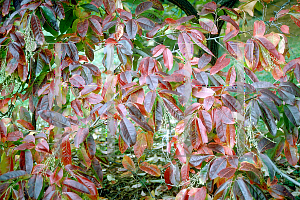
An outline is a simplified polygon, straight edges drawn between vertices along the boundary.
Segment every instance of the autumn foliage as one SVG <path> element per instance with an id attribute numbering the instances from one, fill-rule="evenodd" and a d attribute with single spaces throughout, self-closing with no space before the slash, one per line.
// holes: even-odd
<path id="1" fill-rule="evenodd" d="M 99 151 L 96 135 L 100 126 L 106 126 L 107 134 L 115 138 L 119 154 L 123 157 L 120 167 L 126 169 L 123 176 L 137 176 L 138 170 L 157 177 L 162 176 L 169 190 L 180 188 L 176 199 L 252 199 L 295 199 L 288 188 L 279 183 L 276 173 L 282 175 L 277 163 L 279 157 L 284 157 L 287 165 L 294 166 L 299 164 L 298 136 L 300 123 L 300 58 L 289 60 L 288 38 L 289 28 L 286 24 L 280 27 L 280 33 L 268 32 L 267 26 L 287 14 L 300 27 L 300 6 L 296 4 L 287 9 L 281 9 L 268 23 L 256 20 L 245 41 L 239 40 L 239 34 L 243 33 L 243 25 L 246 15 L 253 16 L 255 5 L 266 6 L 268 1 L 243 1 L 237 9 L 222 7 L 213 2 L 204 4 L 197 24 L 190 21 L 197 16 L 187 16 L 176 19 L 166 14 L 163 20 L 153 16 L 155 12 L 164 14 L 163 4 L 157 0 L 128 2 L 119 0 L 65 1 L 4 0 L 1 6 L 2 14 L 0 32 L 1 58 L 0 107 L 0 199 L 100 199 L 99 189 L 103 187 L 103 166 L 110 167 L 113 154 L 105 155 Z M 145 149 L 152 149 L 156 134 L 164 134 L 163 149 L 170 159 L 162 165 L 146 161 Z M 207 41 L 217 39 L 210 36 L 220 34 L 219 39 L 226 52 L 217 58 L 216 63 L 210 63 L 215 54 L 207 47 Z M 255 73 L 263 71 L 274 79 L 275 83 L 259 79 Z M 100 65 L 93 63 L 99 49 L 103 49 Z M 219 33 L 216 23 L 224 21 L 224 33 Z M 80 164 L 74 160 L 80 152 L 81 158 Z M 145 199 L 154 199 L 153 193 L 149 193 Z M 124 153 L 131 148 L 135 154 Z"/>

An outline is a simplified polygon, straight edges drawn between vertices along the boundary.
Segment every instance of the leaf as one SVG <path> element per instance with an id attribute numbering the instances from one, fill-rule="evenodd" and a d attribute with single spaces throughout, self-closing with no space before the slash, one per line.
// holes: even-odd
<path id="1" fill-rule="evenodd" d="M 147 146 L 147 140 L 146 135 L 142 132 L 143 133 L 139 133 L 137 136 L 137 141 L 135 145 L 134 146 L 134 153 L 138 159 L 139 158 L 142 156 L 142 155 Z"/>
<path id="2" fill-rule="evenodd" d="M 68 197 L 69 200 L 82 200 L 82 198 L 80 196 L 73 192 L 63 192 L 64 195 Z"/>
<path id="3" fill-rule="evenodd" d="M 290 192 L 290 191 L 285 188 L 285 187 L 281 185 L 275 184 L 276 185 L 271 185 L 269 189 L 268 190 L 273 197 L 277 199 L 283 199 L 285 197 L 289 197 L 289 198 L 294 200 L 295 198 Z"/>
<path id="4" fill-rule="evenodd" d="M 129 37 L 129 39 L 134 39 L 136 35 L 138 30 L 138 26 L 137 25 L 136 20 L 132 19 L 128 21 L 126 25 L 126 31 Z"/>
<path id="5" fill-rule="evenodd" d="M 208 132 L 211 132 L 212 128 L 212 122 L 211 115 L 205 110 L 200 110 L 199 112 L 199 116 L 203 124 Z"/>
<path id="6" fill-rule="evenodd" d="M 85 85 L 85 81 L 84 80 L 80 75 L 74 74 L 69 80 L 69 81 L 72 85 L 76 87 L 80 87 Z"/>
<path id="7" fill-rule="evenodd" d="M 69 188 L 82 193 L 90 194 L 90 192 L 86 186 L 78 182 L 68 178 L 67 178 L 61 183 L 64 185 Z"/>
<path id="8" fill-rule="evenodd" d="M 16 121 L 20 124 L 25 128 L 29 130 L 35 130 L 34 126 L 30 123 L 22 119 Z"/>
<path id="9" fill-rule="evenodd" d="M 161 174 L 160 170 L 157 166 L 153 164 L 149 164 L 148 162 L 144 162 L 139 165 L 139 166 L 141 170 L 145 171 L 145 172 L 150 174 L 154 176 L 160 176 Z"/>
<path id="10" fill-rule="evenodd" d="M 136 16 L 139 15 L 145 11 L 149 9 L 153 6 L 153 3 L 150 1 L 146 1 L 148 2 L 143 2 L 139 4 L 136 8 L 135 13 Z"/>
<path id="11" fill-rule="evenodd" d="M 79 145 L 85 140 L 89 133 L 89 129 L 87 128 L 79 128 L 76 135 L 74 139 L 74 144 L 76 148 L 79 148 Z"/>
<path id="12" fill-rule="evenodd" d="M 150 1 L 154 4 L 151 6 L 155 9 L 162 11 L 164 10 L 164 8 L 162 4 L 159 0 L 148 0 Z"/>
<path id="13" fill-rule="evenodd" d="M 277 128 L 275 120 L 272 114 L 268 108 L 261 102 L 259 102 L 260 110 L 261 108 L 262 117 L 264 121 L 267 126 L 268 129 L 273 136 L 276 136 L 277 132 Z"/>
<path id="14" fill-rule="evenodd" d="M 0 177 L 0 181 L 6 181 L 8 180 L 17 178 L 21 176 L 23 176 L 27 173 L 23 170 L 18 170 L 14 171 L 11 171 L 1 175 Z"/>
<path id="15" fill-rule="evenodd" d="M 266 38 L 262 36 L 255 36 L 255 40 L 256 38 L 262 45 L 263 46 L 274 56 L 279 60 L 280 60 L 280 56 L 277 50 L 276 51 L 276 47 Z"/>
<path id="16" fill-rule="evenodd" d="M 221 97 L 223 101 L 224 104 L 233 112 L 241 112 L 242 110 L 242 108 L 240 104 L 235 98 L 230 95 L 226 94 L 222 94 L 224 95 L 221 95 Z"/>
<path id="17" fill-rule="evenodd" d="M 218 177 L 219 176 L 223 178 L 232 178 L 230 177 L 234 176 L 235 172 L 236 172 L 236 168 L 231 167 L 227 167 L 223 169 L 218 173 Z"/>
<path id="18" fill-rule="evenodd" d="M 190 164 L 196 167 L 200 165 L 204 160 L 213 155 L 200 155 L 194 154 L 196 155 L 192 155 L 189 161 Z"/>
<path id="19" fill-rule="evenodd" d="M 20 65 L 19 63 L 18 68 L 18 74 L 22 82 L 23 80 L 23 82 L 26 81 L 28 74 L 28 67 L 25 65 Z"/>
<path id="20" fill-rule="evenodd" d="M 151 112 L 156 98 L 156 92 L 152 90 L 148 92 L 145 97 L 144 102 L 145 110 L 149 113 Z"/>
<path id="21" fill-rule="evenodd" d="M 244 161 L 240 163 L 240 167 L 239 170 L 242 171 L 250 171 L 254 173 L 259 177 L 261 177 L 262 174 L 261 173 L 259 168 L 258 168 L 253 164 L 246 161 Z"/>
<path id="22" fill-rule="evenodd" d="M 255 200 L 267 200 L 266 196 L 265 195 L 261 189 L 255 185 L 253 184 L 249 184 L 246 180 L 245 182 L 248 187 L 251 194 Z"/>
<path id="23" fill-rule="evenodd" d="M 254 23 L 253 36 L 263 36 L 265 33 L 266 28 L 265 27 L 265 23 L 262 21 L 255 21 Z"/>
<path id="24" fill-rule="evenodd" d="M 57 1 L 56 1 L 54 5 L 54 9 L 57 15 L 60 19 L 64 19 L 65 18 L 65 14 L 63 6 L 61 2 Z"/>
<path id="25" fill-rule="evenodd" d="M 166 47 L 166 46 L 161 44 L 156 46 L 155 46 L 152 51 L 153 57 L 157 57 L 161 55 L 164 51 Z"/>
<path id="26" fill-rule="evenodd" d="M 300 126 L 300 114 L 299 109 L 295 106 L 290 105 L 286 104 L 288 105 L 284 105 L 284 111 L 287 117 L 292 124 L 297 127 Z"/>
<path id="27" fill-rule="evenodd" d="M 124 167 L 125 168 L 130 171 L 133 172 L 135 172 L 136 169 L 135 168 L 134 162 L 132 160 L 129 156 L 125 155 L 124 156 L 122 162 L 122 163 Z"/>
<path id="28" fill-rule="evenodd" d="M 79 56 L 77 47 L 76 46 L 73 42 L 69 41 L 68 43 L 64 45 L 67 55 L 74 61 L 78 61 L 79 60 Z"/>
<path id="29" fill-rule="evenodd" d="M 60 128 L 71 127 L 71 125 L 69 121 L 61 114 L 53 111 L 47 110 L 45 110 L 40 113 L 41 118 L 48 122 L 49 123 Z"/>
<path id="30" fill-rule="evenodd" d="M 239 193 L 235 192 L 235 195 L 237 195 L 242 199 L 253 199 L 249 190 L 245 182 L 242 178 L 239 178 L 235 181 L 234 186 L 234 191 L 239 191 L 237 192 Z"/>
<path id="31" fill-rule="evenodd" d="M 165 48 L 163 52 L 163 56 L 164 62 L 165 67 L 169 69 L 170 70 L 172 69 L 173 65 L 173 56 L 171 51 L 169 50 L 171 49 Z"/>
<path id="32" fill-rule="evenodd" d="M 81 5 L 82 9 L 83 7 L 85 11 L 90 12 L 94 11 L 95 12 L 99 13 L 99 11 L 97 7 L 95 5 L 91 4 L 87 3 L 89 4 L 85 4 Z"/>
<path id="33" fill-rule="evenodd" d="M 49 180 L 50 178 L 50 184 L 53 185 L 51 184 L 55 183 L 59 185 L 59 181 L 62 179 L 63 175 L 63 170 L 61 167 L 59 170 L 59 167 L 57 167 L 54 172 L 50 175 Z"/>
<path id="34" fill-rule="evenodd" d="M 85 145 L 85 147 L 87 150 L 88 156 L 89 154 L 90 159 L 93 159 L 96 153 L 96 144 L 94 138 L 92 134 L 89 134 L 87 137 Z"/>
<path id="35" fill-rule="evenodd" d="M 29 196 L 33 198 L 34 199 L 38 199 L 39 196 L 43 187 L 43 178 L 41 174 L 36 174 L 32 176 L 28 181 L 28 190 Z"/>
<path id="36" fill-rule="evenodd" d="M 61 160 L 62 162 L 65 166 L 69 164 L 72 164 L 71 146 L 70 144 L 69 137 L 68 135 L 66 136 L 62 139 L 61 148 Z"/>
<path id="37" fill-rule="evenodd" d="M 224 21 L 228 22 L 234 26 L 237 31 L 239 30 L 239 25 L 228 15 L 223 15 L 219 17 L 221 18 L 220 19 L 224 20 Z"/>
<path id="38" fill-rule="evenodd" d="M 278 110 L 274 102 L 269 98 L 265 95 L 264 94 L 262 95 L 258 98 L 258 101 L 261 105 L 262 101 L 270 110 L 274 115 L 278 121 L 279 119 L 280 121 L 280 115 Z"/>
<path id="39" fill-rule="evenodd" d="M 98 35 L 103 35 L 102 31 L 103 31 L 104 31 L 104 27 L 103 30 L 102 29 L 101 25 L 97 19 L 93 18 L 89 18 L 88 21 L 89 19 L 89 24 L 91 29 Z"/>
<path id="40" fill-rule="evenodd" d="M 240 31 L 235 29 L 231 31 L 227 34 L 225 36 L 223 39 L 223 42 L 226 42 L 231 39 L 238 35 L 239 32 Z"/>
<path id="41" fill-rule="evenodd" d="M 199 22 L 202 28 L 207 31 L 211 33 L 212 34 L 218 34 L 218 30 L 216 26 L 212 20 L 205 18 L 200 18 L 200 21 Z"/>
<path id="42" fill-rule="evenodd" d="M 198 64 L 198 68 L 200 69 L 203 69 L 211 60 L 212 56 L 205 53 L 199 58 Z"/>
<path id="43" fill-rule="evenodd" d="M 214 161 L 210 168 L 209 175 L 210 179 L 212 180 L 218 177 L 218 173 L 222 170 L 226 168 L 227 162 L 227 161 L 226 157 L 221 157 L 214 160 Z"/>
<path id="44" fill-rule="evenodd" d="M 191 59 L 193 55 L 193 46 L 190 36 L 186 33 L 182 32 L 184 33 L 180 33 L 178 37 L 178 46 L 180 50 L 180 51 L 185 58 L 187 60 L 191 60 Z"/>
<path id="45" fill-rule="evenodd" d="M 161 103 L 158 100 L 156 103 L 154 115 L 155 129 L 155 131 L 158 131 L 162 123 L 163 114 L 162 109 Z"/>
<path id="46" fill-rule="evenodd" d="M 220 70 L 224 68 L 230 63 L 230 59 L 229 58 L 225 58 L 226 54 L 223 55 L 217 59 L 216 63 L 215 64 L 210 70 L 210 74 L 213 75 L 220 71 Z"/>
<path id="47" fill-rule="evenodd" d="M 96 175 L 100 181 L 101 183 L 103 180 L 103 173 L 101 165 L 98 160 L 97 158 L 96 160 L 95 156 L 92 160 L 92 165 L 94 170 L 96 174 Z"/>
<path id="48" fill-rule="evenodd" d="M 195 90 L 193 90 L 193 95 L 198 98 L 204 98 L 214 95 L 215 92 L 211 89 L 210 88 L 202 87 L 203 88 L 199 91 Z"/>
<path id="49" fill-rule="evenodd" d="M 23 133 L 20 131 L 16 131 L 8 133 L 6 140 L 9 141 L 17 141 L 21 138 L 23 138 Z"/>
<path id="50" fill-rule="evenodd" d="M 292 165 L 293 166 L 295 166 L 297 163 L 299 159 L 299 155 L 298 151 L 297 146 L 291 146 L 286 139 L 284 147 L 284 152 L 285 156 L 287 159 L 288 163 Z"/>
<path id="51" fill-rule="evenodd" d="M 86 18 L 85 20 L 79 21 L 77 25 L 77 29 L 78 33 L 81 37 L 85 37 L 88 29 L 88 21 Z"/>
<path id="52" fill-rule="evenodd" d="M 136 139 L 137 135 L 136 130 L 134 126 L 127 118 L 123 118 L 120 123 L 120 134 L 122 138 L 129 147 L 133 146 L 136 142 Z"/>
<path id="53" fill-rule="evenodd" d="M 258 143 L 258 149 L 260 152 L 261 153 L 262 153 L 267 150 L 270 149 L 274 148 L 274 147 L 277 145 L 268 139 L 264 138 L 262 138 Z"/>
<path id="54" fill-rule="evenodd" d="M 175 200 L 184 200 L 188 199 L 188 190 L 187 189 L 184 189 L 180 190 L 180 191 L 176 196 Z"/>
<path id="55" fill-rule="evenodd" d="M 153 74 L 151 74 L 146 77 L 146 82 L 150 90 L 155 90 L 157 88 L 158 82 L 158 76 Z"/>
<path id="56" fill-rule="evenodd" d="M 39 18 L 34 14 L 31 17 L 31 28 L 36 41 L 37 41 L 38 44 L 43 45 L 43 44 L 45 41 L 44 34 L 43 34 Z"/>
<path id="57" fill-rule="evenodd" d="M 90 69 L 90 70 L 92 74 L 92 75 L 97 76 L 101 76 L 101 72 L 99 68 L 96 66 L 90 63 L 86 63 L 81 66 L 83 66 L 89 69 Z"/>
<path id="58" fill-rule="evenodd" d="M 98 104 L 103 101 L 103 99 L 101 95 L 93 93 L 90 93 L 88 97 L 84 98 L 91 104 Z"/>
<path id="59" fill-rule="evenodd" d="M 261 159 L 266 166 L 268 170 L 270 180 L 273 181 L 275 174 L 274 168 L 273 167 L 272 162 L 268 156 L 261 153 L 260 155 Z"/>
<path id="60" fill-rule="evenodd" d="M 281 31 L 286 34 L 289 34 L 289 26 L 285 25 L 282 25 L 280 28 Z"/>
<path id="61" fill-rule="evenodd" d="M 178 120 L 182 120 L 184 115 L 184 113 L 182 111 L 177 105 L 165 98 L 163 98 L 162 97 L 164 104 L 172 116 Z"/>
<path id="62" fill-rule="evenodd" d="M 153 30 L 154 26 L 155 28 L 155 23 L 149 19 L 145 18 L 141 17 L 143 18 L 140 18 L 136 19 L 136 23 L 137 21 L 140 26 L 141 27 L 146 30 L 149 31 Z"/>
<path id="63" fill-rule="evenodd" d="M 45 139 L 40 139 L 40 141 L 36 146 L 36 151 L 41 152 L 49 153 L 49 145 Z"/>
<path id="64" fill-rule="evenodd" d="M 83 113 L 81 109 L 81 102 L 77 99 L 76 99 L 71 102 L 71 106 L 73 109 L 76 115 L 80 115 L 78 116 L 83 117 Z"/>
<path id="65" fill-rule="evenodd" d="M 90 193 L 93 197 L 97 197 L 98 196 L 98 192 L 96 187 L 94 183 L 90 180 L 87 178 L 83 176 L 77 175 L 75 173 L 75 176 L 79 183 L 84 184 L 82 185 L 86 186 L 86 189 L 87 187 Z"/>
<path id="66" fill-rule="evenodd" d="M 50 6 L 46 4 L 42 4 L 40 7 L 42 11 L 42 13 L 44 17 L 46 20 L 46 22 L 43 27 L 46 28 L 48 24 L 49 26 L 52 34 L 52 29 L 57 32 L 59 31 L 59 29 L 58 25 L 54 11 Z"/>
<path id="67" fill-rule="evenodd" d="M 14 149 L 15 151 L 19 150 L 23 151 L 21 150 L 31 149 L 35 148 L 35 144 L 31 143 L 24 143 L 22 144 L 21 144 Z"/>
<path id="68" fill-rule="evenodd" d="M 4 0 L 6 1 L 2 2 L 3 3 L 2 10 L 2 16 L 4 16 L 8 14 L 10 9 L 11 0 Z"/>

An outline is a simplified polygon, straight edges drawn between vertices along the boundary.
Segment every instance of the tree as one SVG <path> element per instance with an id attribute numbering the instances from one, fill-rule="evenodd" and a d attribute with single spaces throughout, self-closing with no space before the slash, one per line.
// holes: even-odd
<path id="1" fill-rule="evenodd" d="M 123 175 L 136 178 L 148 189 L 137 173 L 142 171 L 152 176 L 162 176 L 169 190 L 179 188 L 176 199 L 204 199 L 209 196 L 215 199 L 237 198 L 242 199 L 295 198 L 276 173 L 300 187 L 299 183 L 281 171 L 276 160 L 281 156 L 286 159 L 286 165 L 295 166 L 299 161 L 298 138 L 300 122 L 299 102 L 300 58 L 285 62 L 289 57 L 287 38 L 289 27 L 279 22 L 280 18 L 288 15 L 299 27 L 299 4 L 288 2 L 280 7 L 272 19 L 255 20 L 253 30 L 244 32 L 243 27 L 247 15 L 253 17 L 254 10 L 266 9 L 269 0 L 242 2 L 236 9 L 211 2 L 203 4 L 199 15 L 177 16 L 169 10 L 164 10 L 164 4 L 156 0 L 142 2 L 113 0 L 71 1 L 49 1 L 3 0 L 1 9 L 2 13 L 0 32 L 1 57 L 0 140 L 0 191 L 1 199 L 100 199 L 99 188 L 103 187 L 103 165 L 109 168 L 115 163 L 127 170 Z M 147 161 L 145 151 L 152 148 L 155 137 L 163 127 L 166 153 L 170 159 L 161 167 L 156 163 Z M 100 149 L 99 127 L 105 127 L 109 149 L 103 153 Z M 226 53 L 216 57 L 216 51 L 207 47 L 208 40 L 225 47 Z M 118 154 L 122 156 L 122 162 L 116 163 L 110 148 L 118 143 Z M 256 73 L 263 71 L 275 83 L 259 78 Z M 280 33 L 268 32 L 268 27 L 280 25 Z M 242 42 L 238 36 L 243 33 L 249 33 L 248 41 Z M 100 55 L 102 64 L 91 63 Z M 154 194 L 149 190 L 146 199 L 154 199 Z M 171 0 L 187 13 L 178 1 Z M 133 155 L 124 152 L 128 149 L 133 149 Z"/>

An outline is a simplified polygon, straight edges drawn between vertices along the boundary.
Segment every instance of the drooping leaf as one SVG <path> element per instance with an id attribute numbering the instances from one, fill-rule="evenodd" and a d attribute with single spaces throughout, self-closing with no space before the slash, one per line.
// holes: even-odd
<path id="1" fill-rule="evenodd" d="M 71 146 L 68 135 L 66 136 L 62 139 L 61 148 L 61 160 L 64 165 L 72 164 L 72 163 Z"/>
<path id="2" fill-rule="evenodd" d="M 77 29 L 78 33 L 81 37 L 85 37 L 88 29 L 88 21 L 86 18 L 85 20 L 79 21 L 77 25 Z"/>
<path id="3" fill-rule="evenodd" d="M 210 179 L 212 180 L 218 177 L 219 172 L 224 169 L 225 169 L 227 164 L 227 160 L 226 157 L 221 157 L 214 160 L 214 161 L 210 168 L 209 175 Z"/>
<path id="4" fill-rule="evenodd" d="M 198 166 L 207 158 L 211 156 L 212 155 L 192 155 L 189 161 L 190 164 L 196 167 L 197 166 Z"/>
<path id="5" fill-rule="evenodd" d="M 160 176 L 161 173 L 159 168 L 155 165 L 153 164 L 149 164 L 148 162 L 144 162 L 139 165 L 140 169 L 154 176 Z"/>
<path id="6" fill-rule="evenodd" d="M 171 49 L 165 48 L 165 50 L 163 52 L 164 65 L 170 70 L 172 69 L 173 65 L 173 56 L 171 51 L 169 50 Z"/>
<path id="7" fill-rule="evenodd" d="M 125 168 L 130 171 L 135 172 L 136 169 L 135 168 L 134 162 L 132 160 L 129 156 L 125 155 L 124 156 L 122 162 L 122 163 L 124 167 Z"/>
<path id="8" fill-rule="evenodd" d="M 273 181 L 275 174 L 274 168 L 273 167 L 272 162 L 268 156 L 264 154 L 261 153 L 260 156 L 263 162 L 266 166 L 268 170 L 270 180 Z"/>
<path id="9" fill-rule="evenodd" d="M 1 175 L 0 177 L 0 181 L 6 181 L 8 180 L 17 178 L 21 176 L 23 176 L 27 173 L 23 170 L 18 170 L 14 171 L 11 171 Z"/>
<path id="10" fill-rule="evenodd" d="M 146 135 L 142 132 L 138 134 L 137 137 L 137 141 L 135 145 L 134 146 L 134 152 L 136 156 L 136 157 L 140 158 L 143 154 L 145 149 L 146 149 L 147 145 L 147 140 Z"/>
<path id="11" fill-rule="evenodd" d="M 31 18 L 31 28 L 36 41 L 37 41 L 38 44 L 43 45 L 43 44 L 45 41 L 44 34 L 43 34 L 39 18 L 34 14 L 33 14 Z"/>
<path id="12" fill-rule="evenodd" d="M 216 63 L 215 64 L 210 70 L 210 74 L 213 75 L 220 71 L 220 70 L 224 68 L 230 63 L 230 59 L 229 58 L 225 58 L 226 54 L 223 55 L 217 59 Z"/>
<path id="13" fill-rule="evenodd" d="M 137 135 L 136 130 L 134 126 L 127 118 L 123 118 L 120 123 L 120 134 L 122 138 L 130 148 L 132 146 L 136 143 L 136 139 Z"/>
<path id="14" fill-rule="evenodd" d="M 262 153 L 267 150 L 270 149 L 274 148 L 276 145 L 276 144 L 269 140 L 265 138 L 262 138 L 258 143 L 258 150 Z"/>
<path id="15" fill-rule="evenodd" d="M 134 39 L 136 35 L 138 30 L 138 26 L 136 22 L 136 20 L 132 19 L 128 21 L 126 25 L 126 31 L 130 39 Z"/>
<path id="16" fill-rule="evenodd" d="M 235 174 L 236 170 L 236 168 L 231 167 L 227 167 L 223 169 L 218 173 L 218 176 L 225 178 L 230 178 Z"/>
<path id="17" fill-rule="evenodd" d="M 276 185 L 271 185 L 269 189 L 268 190 L 273 197 L 277 199 L 283 199 L 285 197 L 289 197 L 289 198 L 294 200 L 295 198 L 290 192 L 290 191 L 283 186 L 278 184 L 274 184 Z"/>
<path id="18" fill-rule="evenodd" d="M 64 195 L 70 200 L 82 200 L 82 198 L 80 196 L 73 192 L 63 192 Z"/>
<path id="19" fill-rule="evenodd" d="M 171 101 L 167 100 L 169 99 L 163 98 L 163 100 L 164 104 L 172 116 L 176 118 L 178 120 L 182 120 L 184 115 L 184 114 L 180 108 L 175 104 Z"/>
<path id="20" fill-rule="evenodd" d="M 242 199 L 253 199 L 251 195 L 250 191 L 245 182 L 242 178 L 238 178 L 235 182 L 234 184 L 234 188 L 233 190 L 236 196 L 237 196 Z"/>
<path id="21" fill-rule="evenodd" d="M 149 9 L 153 6 L 153 3 L 150 1 L 146 1 L 148 2 L 143 2 L 139 4 L 136 8 L 135 13 L 136 16 L 139 15 L 145 11 Z"/>
<path id="22" fill-rule="evenodd" d="M 95 156 L 92 160 L 92 165 L 95 172 L 97 176 L 101 183 L 103 180 L 103 173 L 101 165 L 98 160 L 97 158 L 96 160 Z"/>
<path id="23" fill-rule="evenodd" d="M 217 27 L 212 20 L 205 18 L 201 18 L 199 22 L 202 28 L 207 31 L 211 33 L 212 34 L 218 34 L 218 30 Z"/>
<path id="24" fill-rule="evenodd" d="M 300 114 L 299 109 L 295 106 L 290 105 L 286 104 L 288 105 L 284 105 L 284 111 L 287 117 L 293 125 L 297 127 L 300 126 Z"/>
<path id="25" fill-rule="evenodd" d="M 90 194 L 90 192 L 86 186 L 78 182 L 68 178 L 67 178 L 61 183 L 64 185 L 69 188 L 82 193 Z"/>
<path id="26" fill-rule="evenodd" d="M 40 113 L 41 118 L 48 122 L 49 123 L 60 128 L 71 127 L 71 125 L 69 121 L 61 114 L 54 111 L 46 110 L 45 110 Z"/>
<path id="27" fill-rule="evenodd" d="M 74 139 L 74 143 L 76 148 L 79 148 L 79 145 L 85 140 L 89 133 L 89 129 L 87 128 L 79 128 L 76 135 Z"/>
<path id="28" fill-rule="evenodd" d="M 30 197 L 34 199 L 38 199 L 39 196 L 43 187 L 43 178 L 41 174 L 36 174 L 34 175 L 29 179 L 28 184 L 28 193 Z"/>

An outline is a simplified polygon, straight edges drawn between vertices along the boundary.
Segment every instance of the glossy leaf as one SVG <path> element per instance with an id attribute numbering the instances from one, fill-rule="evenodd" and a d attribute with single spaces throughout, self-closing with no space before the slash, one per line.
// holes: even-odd
<path id="1" fill-rule="evenodd" d="M 135 13 L 137 15 L 139 15 L 145 11 L 151 8 L 153 4 L 151 1 L 147 1 L 149 2 L 143 2 L 139 4 L 136 8 Z"/>
<path id="2" fill-rule="evenodd" d="M 49 123 L 60 128 L 70 127 L 71 125 L 69 121 L 61 114 L 53 111 L 47 110 L 45 110 L 40 113 L 41 118 L 48 122 Z"/>
<path id="3" fill-rule="evenodd" d="M 214 161 L 210 168 L 209 175 L 210 179 L 212 180 L 218 177 L 219 172 L 221 172 L 221 170 L 225 169 L 227 164 L 227 160 L 226 157 L 221 157 L 214 160 Z"/>
<path id="4" fill-rule="evenodd" d="M 90 194 L 90 192 L 86 186 L 78 182 L 68 178 L 66 178 L 62 183 L 62 184 L 71 189 L 82 193 Z"/>
<path id="5" fill-rule="evenodd" d="M 134 126 L 127 118 L 123 118 L 121 121 L 120 126 L 120 134 L 122 138 L 129 147 L 133 146 L 136 142 L 136 139 L 137 135 L 136 130 Z"/>
<path id="6" fill-rule="evenodd" d="M 31 18 L 31 28 L 36 41 L 37 41 L 38 44 L 42 45 L 45 41 L 44 34 L 43 34 L 39 18 L 35 15 L 33 14 Z"/>

